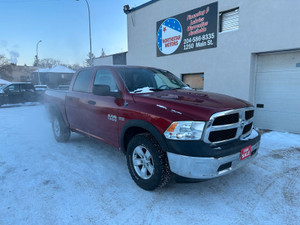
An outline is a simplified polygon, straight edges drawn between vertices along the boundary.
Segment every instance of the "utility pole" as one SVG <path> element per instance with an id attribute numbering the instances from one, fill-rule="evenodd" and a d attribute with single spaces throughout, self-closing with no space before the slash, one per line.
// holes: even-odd
<path id="1" fill-rule="evenodd" d="M 39 66 L 38 51 L 38 47 L 40 42 L 42 42 L 42 40 L 39 40 L 36 45 L 36 56 L 38 71 L 38 81 L 40 86 L 41 84 L 39 71 L 40 70 Z"/>
<path id="2" fill-rule="evenodd" d="M 90 48 L 89 57 L 89 61 L 90 67 L 93 63 L 93 59 L 92 46 L 91 30 L 91 25 L 90 12 L 90 8 L 89 4 L 87 0 L 85 0 L 85 1 L 87 5 L 88 10 L 89 24 L 89 36 Z M 78 0 L 77 0 L 75 1 L 80 1 Z"/>

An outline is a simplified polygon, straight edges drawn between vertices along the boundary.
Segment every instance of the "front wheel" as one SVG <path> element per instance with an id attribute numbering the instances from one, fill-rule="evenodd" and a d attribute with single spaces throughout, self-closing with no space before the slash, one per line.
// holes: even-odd
<path id="1" fill-rule="evenodd" d="M 70 136 L 70 132 L 69 128 L 68 128 L 60 115 L 55 115 L 52 121 L 52 128 L 54 136 L 57 142 L 67 142 L 69 140 Z"/>
<path id="2" fill-rule="evenodd" d="M 127 160 L 127 163 L 131 176 L 137 185 L 146 190 L 153 190 L 159 187 L 165 186 L 169 182 L 170 178 L 170 171 L 166 153 L 162 151 L 160 146 L 152 135 L 148 133 L 142 133 L 144 134 L 139 134 L 132 138 L 128 145 L 126 156 Z"/>

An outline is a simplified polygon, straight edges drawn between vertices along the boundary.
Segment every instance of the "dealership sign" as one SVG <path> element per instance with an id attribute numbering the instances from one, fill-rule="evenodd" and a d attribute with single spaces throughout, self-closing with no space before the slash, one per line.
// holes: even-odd
<path id="1" fill-rule="evenodd" d="M 198 50 L 217 47 L 217 21 L 218 3 L 216 2 L 181 14 L 157 22 L 157 56 L 162 56 L 186 52 Z"/>

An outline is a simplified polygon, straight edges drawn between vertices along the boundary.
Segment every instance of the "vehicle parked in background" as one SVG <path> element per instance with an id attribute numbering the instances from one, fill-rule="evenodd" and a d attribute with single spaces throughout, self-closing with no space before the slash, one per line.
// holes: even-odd
<path id="1" fill-rule="evenodd" d="M 73 76 L 69 91 L 55 90 L 47 90 L 45 94 L 45 103 L 50 115 L 54 137 L 59 142 L 68 141 L 71 131 L 80 133 L 106 142 L 120 149 L 126 156 L 129 171 L 133 180 L 143 189 L 151 190 L 166 185 L 173 174 L 180 177 L 191 179 L 209 179 L 227 174 L 245 165 L 257 155 L 261 136 L 253 129 L 254 107 L 246 101 L 224 95 L 193 90 L 171 73 L 165 70 L 147 67 L 123 66 L 102 66 L 81 69 Z"/>
<path id="2" fill-rule="evenodd" d="M 37 94 L 33 84 L 28 82 L 15 82 L 10 84 L 0 87 L 0 106 L 4 104 L 12 104 L 28 102 L 33 102 L 37 101 Z"/>
<path id="3" fill-rule="evenodd" d="M 46 85 L 34 85 L 36 91 L 44 91 L 45 92 L 48 88 L 48 86 Z"/>
<path id="4" fill-rule="evenodd" d="M 69 89 L 69 85 L 58 85 L 58 87 L 54 89 L 64 90 L 68 90 Z"/>
<path id="5" fill-rule="evenodd" d="M 46 85 L 34 85 L 37 95 L 37 99 L 39 102 L 43 102 L 44 100 L 44 96 L 45 92 L 48 88 L 48 86 Z"/>

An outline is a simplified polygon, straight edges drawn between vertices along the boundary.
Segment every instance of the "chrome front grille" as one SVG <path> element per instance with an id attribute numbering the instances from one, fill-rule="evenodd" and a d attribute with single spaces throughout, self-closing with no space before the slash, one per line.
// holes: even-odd
<path id="1" fill-rule="evenodd" d="M 249 108 L 244 108 L 220 112 L 213 114 L 210 119 L 206 125 L 204 133 L 204 142 L 208 143 L 212 143 L 216 144 L 236 139 L 241 137 L 243 138 L 249 135 L 253 128 L 254 110 L 253 106 Z"/>

